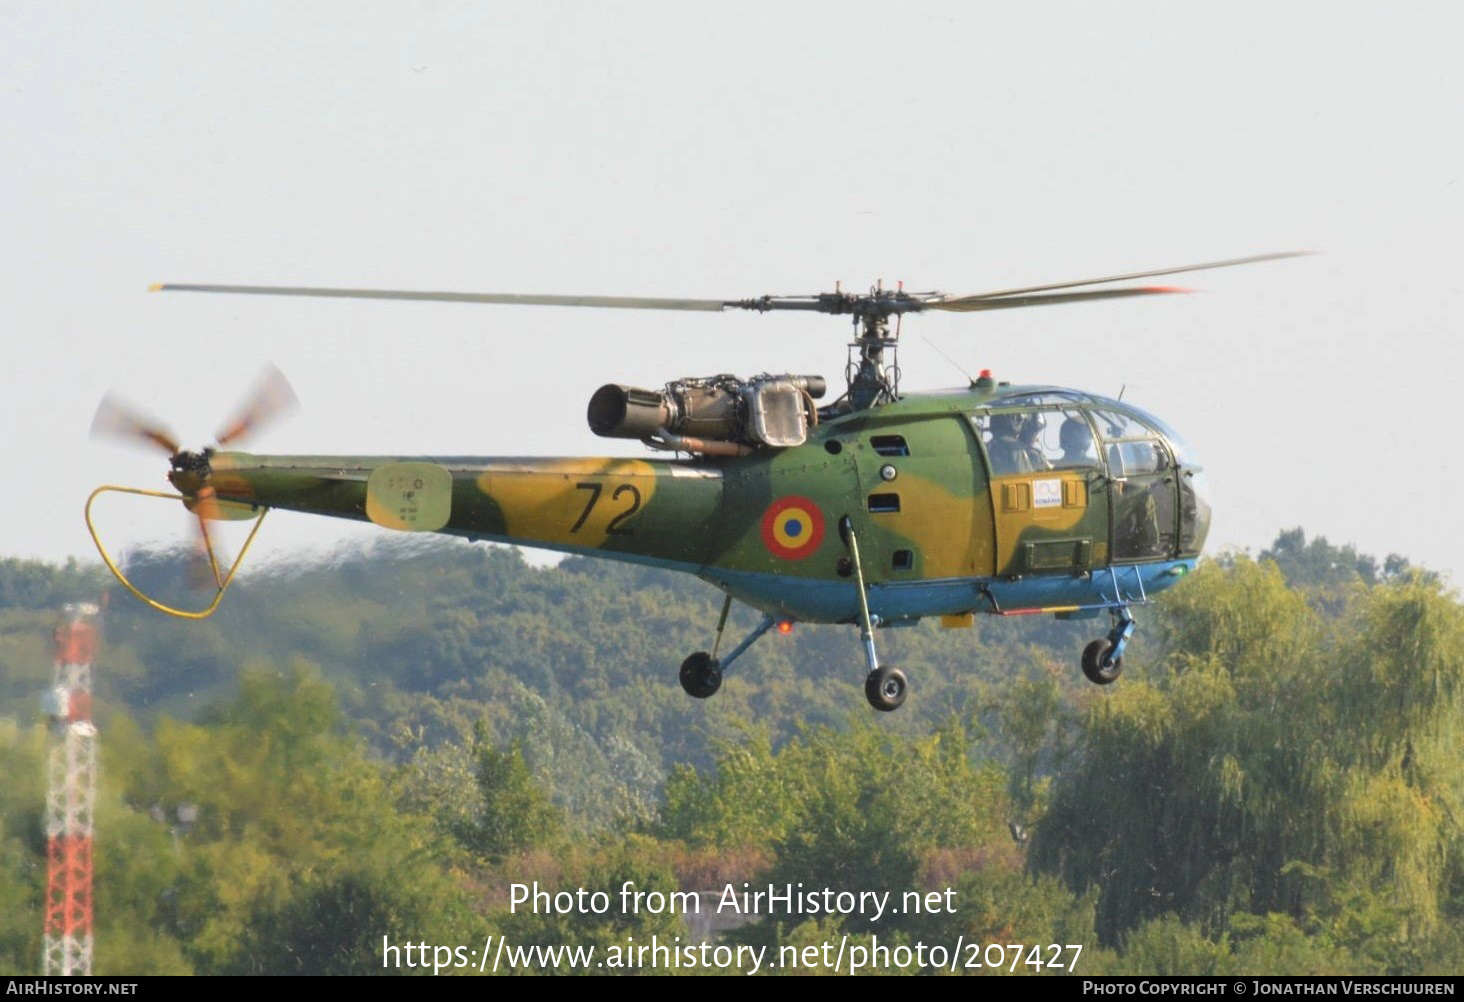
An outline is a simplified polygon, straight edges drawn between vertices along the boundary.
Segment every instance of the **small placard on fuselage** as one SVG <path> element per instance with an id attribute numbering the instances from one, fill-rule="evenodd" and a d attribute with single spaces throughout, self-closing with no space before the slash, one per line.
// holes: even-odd
<path id="1" fill-rule="evenodd" d="M 1033 481 L 1033 508 L 1039 508 L 1061 507 L 1063 503 L 1062 481 L 1058 479 L 1039 479 Z"/>
<path id="2" fill-rule="evenodd" d="M 453 479 L 450 471 L 436 464 L 425 462 L 403 462 L 383 465 L 372 471 L 367 482 L 366 512 L 371 521 L 382 527 L 404 531 L 437 531 L 447 525 L 451 515 Z"/>

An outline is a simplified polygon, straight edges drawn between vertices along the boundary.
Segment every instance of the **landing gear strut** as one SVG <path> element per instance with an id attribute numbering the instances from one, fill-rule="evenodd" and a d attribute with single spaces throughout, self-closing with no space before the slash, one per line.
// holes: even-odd
<path id="1" fill-rule="evenodd" d="M 679 675 L 680 683 L 689 696 L 699 699 L 709 698 L 720 688 L 724 669 L 730 665 L 775 624 L 775 618 L 766 614 L 754 629 L 726 658 L 718 660 L 717 656 L 733 598 L 728 594 L 722 609 L 712 652 L 701 651 L 692 654 L 683 661 Z"/>
<path id="2" fill-rule="evenodd" d="M 1081 660 L 1082 671 L 1091 682 L 1101 685 L 1112 684 L 1122 673 L 1123 652 L 1135 626 L 1135 622 L 1126 605 L 1113 610 L 1114 625 L 1107 637 L 1094 640 L 1084 649 Z"/>
<path id="3" fill-rule="evenodd" d="M 865 692 L 868 703 L 876 710 L 887 712 L 900 708 L 908 695 L 909 683 L 903 671 L 890 665 L 880 665 L 874 643 L 874 629 L 880 621 L 870 613 L 858 544 L 851 518 L 846 515 L 838 522 L 840 536 L 849 553 L 849 561 L 856 582 L 859 601 L 858 625 L 866 664 Z M 715 643 L 711 652 L 699 651 L 687 657 L 680 667 L 679 680 L 687 694 L 698 699 L 706 699 L 720 689 L 724 671 L 778 621 L 768 613 L 724 660 L 717 657 L 732 602 L 730 593 L 725 599 L 717 627 Z"/>
<path id="4" fill-rule="evenodd" d="M 865 692 L 868 702 L 874 709 L 884 712 L 893 711 L 902 705 L 908 693 L 908 682 L 902 670 L 891 666 L 879 664 L 873 640 L 873 628 L 876 622 L 869 612 L 857 540 L 850 517 L 846 515 L 840 519 L 838 526 L 840 536 L 849 551 L 859 596 L 861 640 L 868 669 L 865 682 Z"/>

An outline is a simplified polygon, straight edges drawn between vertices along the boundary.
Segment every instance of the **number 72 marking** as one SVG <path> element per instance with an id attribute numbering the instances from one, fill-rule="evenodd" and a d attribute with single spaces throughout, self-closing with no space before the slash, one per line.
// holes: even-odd
<path id="1" fill-rule="evenodd" d="M 612 493 L 612 501 L 619 501 L 624 495 L 630 494 L 630 506 L 613 517 L 606 528 L 607 535 L 627 535 L 632 533 L 633 529 L 621 527 L 623 523 L 638 511 L 642 504 L 642 495 L 636 486 L 629 484 L 620 484 Z M 596 506 L 603 493 L 603 485 L 597 482 L 580 482 L 575 485 L 576 489 L 589 492 L 589 497 L 582 512 L 569 531 L 573 534 L 578 532 L 583 526 Z"/>

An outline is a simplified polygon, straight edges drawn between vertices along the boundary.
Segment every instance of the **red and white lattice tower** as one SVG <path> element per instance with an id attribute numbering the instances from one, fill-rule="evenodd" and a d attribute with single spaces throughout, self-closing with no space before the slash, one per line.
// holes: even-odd
<path id="1" fill-rule="evenodd" d="M 48 784 L 46 817 L 48 872 L 44 925 L 44 974 L 49 976 L 90 975 L 92 967 L 93 937 L 92 869 L 93 821 L 97 765 L 97 730 L 91 719 L 91 668 L 97 645 L 97 605 L 78 603 L 65 606 L 63 622 L 55 630 L 55 683 L 43 702 L 52 724 L 48 763 Z"/>

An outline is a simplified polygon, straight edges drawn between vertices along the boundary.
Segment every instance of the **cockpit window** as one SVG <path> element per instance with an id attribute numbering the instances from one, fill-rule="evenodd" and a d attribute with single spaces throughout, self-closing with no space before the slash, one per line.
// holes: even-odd
<path id="1" fill-rule="evenodd" d="M 1111 401 L 1102 401 L 1115 406 L 1094 410 L 1093 415 L 1101 434 L 1109 441 L 1146 437 L 1151 434 L 1163 438 L 1172 450 L 1179 465 L 1189 469 L 1201 469 L 1197 456 L 1187 442 L 1162 420 L 1127 404 L 1120 405 Z"/>
<path id="2" fill-rule="evenodd" d="M 1057 429 L 1057 442 L 1058 452 L 1053 461 L 1053 467 L 1060 469 L 1076 469 L 1095 468 L 1100 465 L 1096 445 L 1090 424 L 1082 413 L 1077 411 L 1057 412 L 1062 419 Z"/>
<path id="3" fill-rule="evenodd" d="M 1150 422 L 1161 432 L 1174 452 L 1178 463 L 1188 469 L 1201 469 L 1202 465 L 1194 451 L 1187 441 L 1178 434 L 1173 428 L 1156 418 L 1149 417 Z"/>
<path id="4" fill-rule="evenodd" d="M 1109 446 L 1108 456 L 1111 475 L 1117 477 L 1125 477 L 1158 472 L 1168 467 L 1167 458 L 1156 441 L 1147 440 L 1143 441 L 1126 441 L 1113 444 Z"/>
<path id="5" fill-rule="evenodd" d="M 1015 407 L 1067 406 L 1087 401 L 1086 397 L 1071 391 L 1047 390 L 1046 391 L 1022 393 L 999 398 L 990 401 L 988 406 L 1004 408 Z"/>
<path id="6" fill-rule="evenodd" d="M 1093 410 L 1093 416 L 1103 438 L 1108 441 L 1114 441 L 1152 437 L 1157 434 L 1156 430 L 1142 422 L 1134 415 L 1114 410 Z"/>
<path id="7" fill-rule="evenodd" d="M 1080 411 L 1071 408 L 1062 410 L 1033 408 L 1022 410 L 1003 410 L 997 413 L 977 413 L 971 420 L 987 450 L 993 476 L 1040 472 L 1045 470 L 1095 468 L 1099 466 L 1098 452 L 1091 427 Z"/>
<path id="8" fill-rule="evenodd" d="M 1111 477 L 1125 477 L 1156 473 L 1169 467 L 1169 458 L 1158 431 L 1131 414 L 1113 410 L 1094 410 L 1092 416 L 1107 447 L 1106 453 Z"/>

